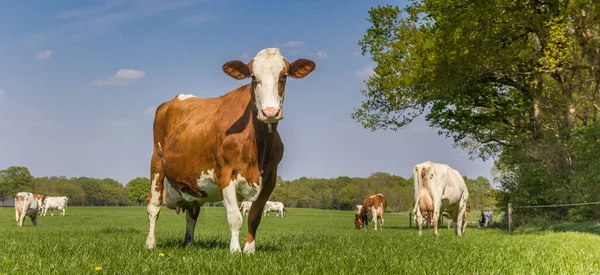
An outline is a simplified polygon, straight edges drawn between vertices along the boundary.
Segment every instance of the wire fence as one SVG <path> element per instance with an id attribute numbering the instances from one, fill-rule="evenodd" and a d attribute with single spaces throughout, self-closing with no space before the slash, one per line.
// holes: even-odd
<path id="1" fill-rule="evenodd" d="M 562 207 L 577 206 L 592 205 L 596 205 L 600 204 L 600 202 L 587 202 L 583 203 L 576 203 L 566 204 L 544 205 L 521 205 L 513 206 L 511 202 L 508 205 L 508 233 L 512 235 L 512 214 L 514 209 L 535 208 L 541 208 Z"/>

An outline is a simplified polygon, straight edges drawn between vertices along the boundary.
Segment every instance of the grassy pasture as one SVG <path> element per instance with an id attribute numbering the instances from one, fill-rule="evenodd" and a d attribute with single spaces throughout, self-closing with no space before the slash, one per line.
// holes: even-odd
<path id="1" fill-rule="evenodd" d="M 353 230 L 353 212 L 290 208 L 286 218 L 275 217 L 275 213 L 263 218 L 257 237 L 257 253 L 253 255 L 229 255 L 228 248 L 230 235 L 223 207 L 202 208 L 196 230 L 196 246 L 189 248 L 181 247 L 185 226 L 185 217 L 163 207 L 157 226 L 157 250 L 147 252 L 143 247 L 147 232 L 146 207 L 68 207 L 67 217 L 53 216 L 40 217 L 36 228 L 27 219 L 23 228 L 17 228 L 13 208 L 0 208 L 0 274 L 272 274 L 492 274 L 597 274 L 600 269 L 600 236 L 594 234 L 567 232 L 561 233 L 543 232 L 509 235 L 498 229 L 478 229 L 473 226 L 467 227 L 466 235 L 459 239 L 443 227 L 438 238 L 433 238 L 430 230 L 425 229 L 425 236 L 419 238 L 415 229 L 409 229 L 407 214 L 387 214 L 383 231 Z M 241 243 L 245 237 L 246 217 L 243 224 Z M 470 220 L 474 222 L 478 215 L 471 215 Z M 96 271 L 95 266 L 102 266 L 102 271 Z"/>

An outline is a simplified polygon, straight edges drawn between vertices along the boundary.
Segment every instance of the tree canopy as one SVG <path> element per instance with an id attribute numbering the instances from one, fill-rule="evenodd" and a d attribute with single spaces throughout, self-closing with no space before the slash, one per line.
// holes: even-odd
<path id="1" fill-rule="evenodd" d="M 600 67 L 600 2 L 589 0 L 551 1 L 519 1 L 505 0 L 477 1 L 426 0 L 416 1 L 404 8 L 390 5 L 373 7 L 369 11 L 370 27 L 359 43 L 363 53 L 377 63 L 375 74 L 366 81 L 365 100 L 351 115 L 367 129 L 400 129 L 421 115 L 442 134 L 452 138 L 456 145 L 483 159 L 495 158 L 504 192 L 502 203 L 535 204 L 566 203 L 583 200 L 599 200 L 598 196 L 584 191 L 597 183 L 583 183 L 573 178 L 587 168 L 576 163 L 587 163 L 585 154 L 574 154 L 576 147 L 574 137 L 585 128 L 598 123 Z M 570 217 L 566 209 L 547 209 L 561 219 Z M 587 145 L 598 147 L 597 142 Z"/>

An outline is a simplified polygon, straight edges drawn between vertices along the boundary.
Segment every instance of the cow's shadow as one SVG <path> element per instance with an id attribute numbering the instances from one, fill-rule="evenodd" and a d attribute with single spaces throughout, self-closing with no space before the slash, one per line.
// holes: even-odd
<path id="1" fill-rule="evenodd" d="M 193 245 L 185 247 L 182 239 L 178 238 L 179 239 L 172 238 L 172 239 L 163 240 L 162 244 L 157 244 L 157 246 L 162 247 L 169 248 L 188 249 L 211 250 L 229 250 L 229 242 L 222 239 L 214 238 L 215 239 L 210 238 L 194 240 L 196 241 Z M 256 248 L 256 252 L 277 252 L 282 250 L 280 246 L 276 246 L 272 244 L 266 243 L 268 244 L 258 244 Z M 244 245 L 244 241 L 240 243 L 242 250 Z"/>

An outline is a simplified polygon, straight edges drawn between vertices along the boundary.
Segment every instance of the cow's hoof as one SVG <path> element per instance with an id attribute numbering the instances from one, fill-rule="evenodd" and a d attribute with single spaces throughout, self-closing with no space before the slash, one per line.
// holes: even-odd
<path id="1" fill-rule="evenodd" d="M 246 254 L 253 254 L 255 251 L 255 241 L 250 242 L 252 243 L 247 243 L 245 244 L 243 252 Z"/>

